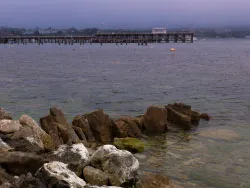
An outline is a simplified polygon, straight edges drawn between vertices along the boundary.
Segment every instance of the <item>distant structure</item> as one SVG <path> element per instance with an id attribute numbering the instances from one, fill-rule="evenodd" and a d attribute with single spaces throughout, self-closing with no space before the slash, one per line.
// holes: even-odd
<path id="1" fill-rule="evenodd" d="M 163 27 L 158 27 L 160 28 L 153 28 L 152 30 L 152 34 L 167 34 L 167 29 Z"/>

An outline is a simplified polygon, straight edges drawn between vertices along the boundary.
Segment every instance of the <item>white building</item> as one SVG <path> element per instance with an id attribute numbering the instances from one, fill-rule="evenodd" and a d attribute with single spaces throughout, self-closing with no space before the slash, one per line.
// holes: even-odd
<path id="1" fill-rule="evenodd" d="M 163 27 L 159 27 L 161 28 L 153 28 L 152 30 L 152 34 L 166 34 L 167 33 L 167 29 Z"/>

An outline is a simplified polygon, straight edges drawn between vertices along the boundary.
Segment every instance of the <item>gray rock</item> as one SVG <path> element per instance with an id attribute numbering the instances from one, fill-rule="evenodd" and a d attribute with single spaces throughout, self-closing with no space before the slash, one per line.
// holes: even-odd
<path id="1" fill-rule="evenodd" d="M 86 181 L 88 183 L 92 185 L 107 185 L 108 183 L 108 176 L 102 171 L 98 169 L 94 168 L 90 166 L 86 166 L 83 170 L 83 174 Z"/>
<path id="2" fill-rule="evenodd" d="M 0 108 L 0 120 L 6 119 L 11 120 L 12 120 L 12 119 L 11 115 L 2 108 Z"/>
<path id="3" fill-rule="evenodd" d="M 22 115 L 19 120 L 20 124 L 24 127 L 28 127 L 27 126 L 31 128 L 35 134 L 36 135 L 37 135 L 42 142 L 45 150 L 47 151 L 51 151 L 55 149 L 55 145 L 50 135 L 49 135 L 38 125 L 36 121 L 29 116 L 27 115 Z"/>
<path id="4" fill-rule="evenodd" d="M 72 171 L 68 169 L 67 164 L 61 163 L 63 162 L 54 161 L 53 162 L 47 163 L 44 164 L 37 172 L 35 176 L 41 180 L 47 187 L 64 188 L 82 188 L 86 185 L 85 181 L 80 178 Z"/>
<path id="5" fill-rule="evenodd" d="M 4 119 L 5 120 L 1 120 L 0 123 L 0 133 L 6 134 L 13 133 L 17 131 L 21 128 L 21 123 L 20 125 L 19 121 L 12 120 L 8 120 Z"/>
<path id="6" fill-rule="evenodd" d="M 88 163 L 89 157 L 89 153 L 85 146 L 81 143 L 77 144 L 74 144 L 70 146 L 66 145 L 62 145 L 56 150 L 47 155 L 47 159 L 50 161 L 58 161 L 68 164 L 68 168 L 75 172 L 78 176 L 81 176 L 82 174 L 83 167 Z"/>
<path id="7" fill-rule="evenodd" d="M 46 188 L 46 187 L 38 178 L 32 177 L 34 176 L 30 173 L 27 173 L 27 175 L 22 174 L 22 175 L 16 178 L 15 179 L 14 184 L 19 188 Z"/>
<path id="8" fill-rule="evenodd" d="M 124 150 L 118 150 L 115 146 L 111 145 L 105 145 L 98 148 L 98 149 L 93 155 L 90 160 L 90 164 L 95 167 L 98 168 L 104 172 L 108 175 L 110 184 L 116 186 L 130 186 L 135 184 L 138 179 L 137 171 L 139 167 L 139 163 L 137 159 L 129 152 Z"/>

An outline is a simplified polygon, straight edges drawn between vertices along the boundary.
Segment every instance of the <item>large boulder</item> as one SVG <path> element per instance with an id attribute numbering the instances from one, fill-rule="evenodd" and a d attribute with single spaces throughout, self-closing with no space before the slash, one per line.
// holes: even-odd
<path id="1" fill-rule="evenodd" d="M 6 119 L 11 120 L 12 120 L 12 119 L 11 115 L 2 108 L 0 108 L 0 120 Z"/>
<path id="2" fill-rule="evenodd" d="M 108 185 L 108 180 L 109 182 L 107 174 L 100 170 L 92 167 L 90 166 L 86 166 L 83 170 L 84 180 L 85 178 L 86 182 L 92 185 Z"/>
<path id="3" fill-rule="evenodd" d="M 134 153 L 141 152 L 145 151 L 144 150 L 144 143 L 141 141 L 135 138 L 132 138 L 128 137 L 126 138 L 115 138 L 113 143 L 118 149 L 127 150 Z"/>
<path id="4" fill-rule="evenodd" d="M 141 131 L 138 127 L 133 118 L 129 117 L 122 117 L 115 121 L 114 120 L 113 130 L 114 136 L 117 137 L 121 138 L 130 137 L 140 137 L 142 135 Z"/>
<path id="5" fill-rule="evenodd" d="M 85 146 L 81 143 L 77 144 L 74 144 L 70 146 L 66 145 L 62 145 L 56 150 L 52 152 L 46 156 L 47 160 L 52 161 L 58 161 L 68 164 L 68 168 L 75 172 L 78 176 L 81 176 L 83 167 L 88 163 L 89 157 L 89 153 Z"/>
<path id="6" fill-rule="evenodd" d="M 0 152 L 0 164 L 8 170 L 8 172 L 10 172 L 14 174 L 27 174 L 28 172 L 35 173 L 45 162 L 45 161 L 42 157 L 35 154 L 24 152 L 12 151 L 14 152 Z"/>
<path id="7" fill-rule="evenodd" d="M 21 123 L 20 125 L 19 121 L 13 120 L 9 120 L 3 119 L 5 120 L 0 120 L 0 133 L 7 134 L 13 133 L 17 131 L 21 128 Z"/>
<path id="8" fill-rule="evenodd" d="M 112 124 L 111 120 L 107 114 L 105 114 L 103 110 L 98 110 L 84 115 L 84 117 L 88 120 L 90 127 L 91 130 L 96 140 L 102 143 L 110 143 L 113 141 Z"/>
<path id="9" fill-rule="evenodd" d="M 37 172 L 35 176 L 41 180 L 44 185 L 45 183 L 46 187 L 65 188 L 83 188 L 86 184 L 84 180 L 80 178 L 72 171 L 68 169 L 67 164 L 61 163 L 63 162 L 54 161 L 53 162 L 47 163 L 44 164 Z"/>
<path id="10" fill-rule="evenodd" d="M 151 106 L 149 107 L 148 107 L 147 111 L 144 116 L 144 125 L 146 130 L 152 132 L 161 132 L 159 133 L 165 132 L 168 130 L 167 123 L 167 112 L 165 108 L 156 106 Z"/>
<path id="11" fill-rule="evenodd" d="M 81 128 L 83 132 L 86 137 L 87 141 L 91 142 L 95 141 L 95 139 L 90 128 L 89 122 L 88 121 L 84 116 L 78 115 L 73 119 L 72 124 L 73 125 L 76 127 L 77 127 Z"/>
<path id="12" fill-rule="evenodd" d="M 28 127 L 32 128 L 32 129 L 36 135 L 38 135 L 44 146 L 44 149 L 47 151 L 53 151 L 55 149 L 55 145 L 50 135 L 45 132 L 37 123 L 36 121 L 29 116 L 27 115 L 22 115 L 19 120 L 20 124 L 24 127 L 28 126 Z"/>
<path id="13" fill-rule="evenodd" d="M 192 107 L 189 105 L 182 103 L 176 103 L 172 104 L 172 106 L 171 104 L 167 106 L 171 106 L 172 108 L 180 113 L 181 113 L 190 117 L 191 119 L 191 124 L 194 125 L 198 125 L 200 120 L 200 114 L 196 111 L 192 110 Z"/>
<path id="14" fill-rule="evenodd" d="M 57 148 L 60 145 L 65 144 L 69 144 L 79 143 L 80 141 L 80 139 L 79 139 L 71 125 L 68 123 L 61 110 L 58 109 L 54 107 L 50 109 L 50 114 L 47 116 L 40 119 L 40 123 L 42 128 L 46 133 L 50 135 L 54 142 Z"/>
<path id="15" fill-rule="evenodd" d="M 137 182 L 138 178 L 137 171 L 139 167 L 139 163 L 137 159 L 129 152 L 124 150 L 118 150 L 115 146 L 111 145 L 105 145 L 98 148 L 98 149 L 92 156 L 90 160 L 90 164 L 94 167 L 99 169 L 106 173 L 109 179 L 110 184 L 116 186 L 131 186 L 135 184 Z"/>
<path id="16" fill-rule="evenodd" d="M 170 106 L 166 106 L 168 116 L 167 114 L 167 120 L 172 123 L 174 124 L 180 128 L 186 130 L 188 130 L 192 128 L 191 119 L 191 117 L 180 112 L 176 110 Z"/>
<path id="17" fill-rule="evenodd" d="M 23 126 L 10 137 L 11 139 L 8 143 L 18 151 L 31 152 L 39 152 L 44 151 L 44 146 L 42 140 L 41 141 L 39 134 L 31 127 L 27 126 Z"/>

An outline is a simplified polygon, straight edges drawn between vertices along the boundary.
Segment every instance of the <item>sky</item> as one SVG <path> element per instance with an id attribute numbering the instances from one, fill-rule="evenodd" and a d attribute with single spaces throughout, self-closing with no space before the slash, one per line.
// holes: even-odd
<path id="1" fill-rule="evenodd" d="M 0 0 L 0 26 L 13 27 L 33 28 L 37 27 L 44 28 L 50 27 L 57 28 L 67 28 L 69 27 L 84 28 L 94 27 L 101 28 L 141 29 L 155 27 L 161 27 L 174 28 L 183 27 L 187 28 L 206 27 L 248 26 L 250 26 L 249 18 L 250 16 L 250 0 Z"/>

